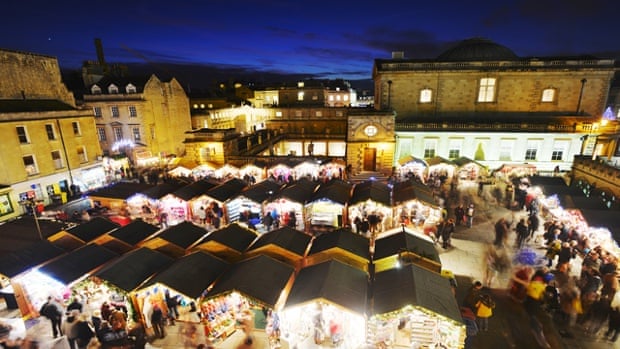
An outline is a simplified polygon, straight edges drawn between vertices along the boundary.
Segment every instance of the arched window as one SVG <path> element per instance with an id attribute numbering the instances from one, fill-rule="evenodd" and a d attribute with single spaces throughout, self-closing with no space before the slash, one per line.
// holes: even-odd
<path id="1" fill-rule="evenodd" d="M 91 93 L 94 94 L 101 94 L 102 92 L 101 88 L 97 85 L 93 85 L 91 88 Z"/>
<path id="2" fill-rule="evenodd" d="M 556 90 L 553 88 L 547 88 L 542 91 L 541 102 L 554 102 L 555 100 L 556 94 Z"/>
<path id="3" fill-rule="evenodd" d="M 419 102 L 422 103 L 431 103 L 432 101 L 432 90 L 429 88 L 425 88 L 421 90 L 420 91 Z"/>

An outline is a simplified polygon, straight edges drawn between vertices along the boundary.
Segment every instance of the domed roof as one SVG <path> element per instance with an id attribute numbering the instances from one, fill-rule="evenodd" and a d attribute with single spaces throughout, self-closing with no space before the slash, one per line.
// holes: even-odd
<path id="1" fill-rule="evenodd" d="M 490 40 L 482 38 L 473 38 L 464 40 L 454 47 L 437 56 L 437 61 L 482 61 L 517 60 L 518 56 L 513 51 L 506 47 L 498 44 Z"/>

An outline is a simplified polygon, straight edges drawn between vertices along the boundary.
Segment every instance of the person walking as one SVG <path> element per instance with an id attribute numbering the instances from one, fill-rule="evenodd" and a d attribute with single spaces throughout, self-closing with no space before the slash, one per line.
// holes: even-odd
<path id="1" fill-rule="evenodd" d="M 521 218 L 517 224 L 515 229 L 516 231 L 517 238 L 516 243 L 517 248 L 519 249 L 523 248 L 524 244 L 529 233 L 527 224 L 525 218 Z"/>
<path id="2" fill-rule="evenodd" d="M 495 307 L 495 303 L 489 294 L 482 294 L 479 300 L 476 305 L 476 315 L 478 322 L 478 326 L 481 331 L 488 331 L 488 322 L 489 318 L 493 315 L 493 310 Z"/>
<path id="3" fill-rule="evenodd" d="M 151 318 L 151 323 L 153 327 L 154 333 L 157 338 L 164 338 L 165 336 L 164 321 L 164 316 L 163 311 L 159 305 L 155 304 L 152 311 Z"/>
<path id="4" fill-rule="evenodd" d="M 55 338 L 64 334 L 61 328 L 62 320 L 62 307 L 50 296 L 40 309 L 39 313 L 45 317 L 50 320 L 52 328 L 53 336 Z"/>
<path id="5" fill-rule="evenodd" d="M 77 349 L 76 342 L 78 336 L 78 327 L 76 326 L 78 322 L 78 317 L 81 313 L 75 309 L 70 311 L 65 321 L 63 322 L 61 327 L 63 332 L 66 336 L 71 349 Z"/>
<path id="6" fill-rule="evenodd" d="M 470 204 L 466 211 L 467 227 L 470 228 L 471 228 L 473 224 L 474 210 L 474 204 Z"/>
<path id="7" fill-rule="evenodd" d="M 465 210 L 462 204 L 459 204 L 455 209 L 455 213 L 456 225 L 460 225 L 465 223 Z"/>
<path id="8" fill-rule="evenodd" d="M 455 225 L 454 221 L 451 217 L 443 227 L 442 232 L 441 230 L 442 246 L 445 249 L 452 247 L 451 242 L 451 237 L 455 230 Z"/>

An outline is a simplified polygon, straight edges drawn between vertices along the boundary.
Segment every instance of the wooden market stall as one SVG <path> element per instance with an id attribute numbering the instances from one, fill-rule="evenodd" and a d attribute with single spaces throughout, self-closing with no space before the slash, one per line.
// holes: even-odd
<path id="1" fill-rule="evenodd" d="M 386 183 L 378 181 L 371 180 L 356 184 L 353 188 L 352 195 L 347 205 L 348 211 L 348 223 L 354 222 L 357 216 L 361 221 L 365 220 L 372 221 L 374 215 L 374 221 L 378 222 L 374 227 L 370 222 L 370 231 L 375 233 L 387 230 L 393 228 L 392 195 L 392 188 Z M 361 233 L 356 229 L 360 228 L 355 226 L 356 232 Z"/>
<path id="2" fill-rule="evenodd" d="M 305 178 L 303 178 L 287 184 L 282 188 L 272 197 L 263 203 L 263 218 L 266 214 L 270 214 L 273 218 L 273 222 L 271 228 L 278 228 L 280 225 L 280 219 L 287 212 L 290 218 L 294 211 L 296 219 L 301 214 L 301 218 L 296 220 L 296 229 L 303 231 L 307 231 L 308 226 L 306 213 L 304 209 L 304 205 L 312 196 L 319 183 Z"/>
<path id="3" fill-rule="evenodd" d="M 307 254 L 305 265 L 311 265 L 321 263 L 327 260 L 336 259 L 342 262 L 353 266 L 364 271 L 368 271 L 370 260 L 371 262 L 370 247 L 370 240 L 363 236 L 353 233 L 350 229 L 344 228 L 340 228 L 328 234 L 323 234 L 314 238 L 310 250 Z"/>
<path id="4" fill-rule="evenodd" d="M 259 236 L 247 249 L 245 253 L 245 257 L 252 257 L 261 254 L 266 255 L 289 264 L 297 268 L 301 265 L 307 251 L 312 238 L 311 236 L 290 227 L 281 227 Z"/>
<path id="5" fill-rule="evenodd" d="M 264 202 L 269 200 L 273 197 L 278 194 L 282 185 L 270 180 L 263 181 L 251 186 L 246 187 L 239 193 L 228 200 L 225 204 L 227 215 L 227 222 L 231 223 L 238 221 L 253 227 L 261 231 L 266 231 L 262 225 L 263 207 Z"/>
<path id="6" fill-rule="evenodd" d="M 202 227 L 197 226 L 190 222 L 183 222 L 163 230 L 152 238 L 145 241 L 140 245 L 163 253 L 173 258 L 178 258 L 184 255 L 199 241 L 207 234 L 207 231 Z"/>
<path id="7" fill-rule="evenodd" d="M 103 243 L 107 240 L 104 235 L 122 226 L 104 217 L 95 217 L 90 220 L 61 231 L 48 237 L 47 240 L 55 245 L 63 248 L 66 250 L 73 250 L 92 242 L 99 244 Z"/>
<path id="8" fill-rule="evenodd" d="M 147 223 L 140 219 L 136 219 L 127 225 L 114 230 L 104 235 L 106 239 L 99 244 L 119 254 L 124 254 L 136 248 L 144 241 L 154 236 L 161 229 L 154 225 Z"/>
<path id="9" fill-rule="evenodd" d="M 424 159 L 415 157 L 411 155 L 407 155 L 399 159 L 398 162 L 397 172 L 399 176 L 400 181 L 404 181 L 417 180 L 423 183 L 426 176 L 428 167 L 428 163 Z"/>
<path id="10" fill-rule="evenodd" d="M 189 202 L 204 194 L 210 189 L 218 185 L 219 182 L 209 179 L 201 179 L 184 186 L 166 195 L 160 199 L 159 213 L 160 221 L 162 220 L 162 214 L 165 214 L 166 225 L 171 226 L 192 219 L 192 215 Z"/>
<path id="11" fill-rule="evenodd" d="M 254 230 L 248 228 L 237 223 L 233 223 L 221 228 L 213 231 L 206 236 L 193 247 L 194 251 L 201 251 L 208 252 L 230 263 L 237 262 L 243 258 L 243 254 L 250 245 L 256 240 L 258 233 Z"/>
<path id="12" fill-rule="evenodd" d="M 376 273 L 388 269 L 390 269 L 402 264 L 411 263 L 438 273 L 441 273 L 441 261 L 438 253 L 432 240 L 425 236 L 416 233 L 412 230 L 403 227 L 393 229 L 378 237 L 375 241 L 374 247 L 373 262 Z"/>
<path id="13" fill-rule="evenodd" d="M 315 234 L 332 231 L 337 227 L 342 227 L 346 220 L 347 205 L 350 199 L 352 193 L 353 185 L 347 182 L 340 180 L 334 179 L 319 185 L 311 199 L 306 203 L 305 210 L 305 215 L 309 224 L 309 231 Z"/>

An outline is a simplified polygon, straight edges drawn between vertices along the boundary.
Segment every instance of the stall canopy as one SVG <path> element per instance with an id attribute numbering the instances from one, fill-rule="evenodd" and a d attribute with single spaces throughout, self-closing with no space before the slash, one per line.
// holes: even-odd
<path id="1" fill-rule="evenodd" d="M 41 266 L 39 270 L 62 283 L 68 285 L 100 267 L 118 257 L 117 254 L 104 247 L 91 243 L 57 258 Z"/>
<path id="2" fill-rule="evenodd" d="M 378 265 L 382 259 L 396 256 L 401 259 L 409 260 L 423 267 L 439 272 L 441 268 L 441 261 L 438 253 L 432 241 L 425 237 L 416 235 L 414 232 L 404 227 L 397 228 L 387 232 L 385 236 L 380 238 L 375 241 L 375 246 L 373 258 Z"/>
<path id="3" fill-rule="evenodd" d="M 217 181 L 208 179 L 202 179 L 189 184 L 184 186 L 174 191 L 170 194 L 175 196 L 185 201 L 187 201 L 191 199 L 199 196 L 205 193 L 210 189 L 220 184 Z"/>
<path id="4" fill-rule="evenodd" d="M 382 182 L 376 181 L 364 181 L 366 182 L 359 183 L 354 186 L 351 198 L 349 201 L 349 205 L 353 205 L 370 200 L 388 207 L 392 207 L 391 188 L 387 184 Z"/>
<path id="5" fill-rule="evenodd" d="M 485 170 L 486 166 L 472 159 L 463 156 L 456 159 L 453 159 L 452 162 L 457 166 L 461 167 L 471 163 L 475 164 L 481 168 Z"/>
<path id="6" fill-rule="evenodd" d="M 78 225 L 74 227 L 67 229 L 66 232 L 77 238 L 84 243 L 88 243 L 96 239 L 102 235 L 120 227 L 120 225 L 111 221 L 106 218 L 102 217 L 95 217 L 90 220 L 84 223 Z"/>
<path id="7" fill-rule="evenodd" d="M 125 200 L 130 197 L 137 193 L 142 192 L 154 186 L 150 184 L 137 183 L 131 182 L 118 182 L 118 183 L 105 187 L 96 190 L 89 193 L 88 196 L 91 200 L 104 199 L 108 199 Z"/>
<path id="8" fill-rule="evenodd" d="M 373 284 L 372 305 L 372 315 L 383 314 L 399 310 L 408 305 L 425 309 L 458 322 L 462 322 L 459 307 L 450 287 L 449 280 L 439 274 L 411 264 L 398 268 L 390 269 L 382 272 L 376 273 Z"/>
<path id="9" fill-rule="evenodd" d="M 411 200 L 417 200 L 424 204 L 435 207 L 439 207 L 439 204 L 435 198 L 432 190 L 425 185 L 421 183 L 413 181 L 397 182 L 393 189 L 393 204 L 398 205 Z"/>
<path id="10" fill-rule="evenodd" d="M 361 315 L 366 313 L 366 306 L 368 283 L 368 273 L 359 269 L 335 260 L 331 260 L 301 269 L 294 282 L 291 290 L 286 300 L 285 307 L 290 307 L 313 301 L 326 301 L 348 309 L 353 312 Z"/>
<path id="11" fill-rule="evenodd" d="M 317 264 L 329 259 L 335 259 L 363 270 L 368 270 L 368 265 L 370 262 L 369 239 L 363 236 L 353 233 L 350 229 L 342 228 L 333 232 L 317 236 L 313 241 L 307 256 L 307 260 L 308 264 Z"/>
<path id="12" fill-rule="evenodd" d="M 291 201 L 303 204 L 310 200 L 319 183 L 303 178 L 287 185 L 279 191 L 273 199 L 283 198 L 287 199 Z"/>
<path id="13" fill-rule="evenodd" d="M 248 247 L 254 242 L 258 235 L 255 231 L 247 228 L 237 223 L 232 223 L 225 227 L 214 231 L 213 231 L 205 237 L 196 247 L 196 249 L 211 253 L 229 262 L 233 262 L 239 260 Z"/>
<path id="14" fill-rule="evenodd" d="M 249 187 L 245 187 L 237 196 L 242 196 L 250 200 L 260 204 L 272 197 L 278 193 L 281 187 L 281 185 L 273 181 L 263 181 Z"/>
<path id="15" fill-rule="evenodd" d="M 167 195 L 176 191 L 190 184 L 177 181 L 175 182 L 170 182 L 162 183 L 150 188 L 143 191 L 139 193 L 153 200 L 158 200 Z"/>
<path id="16" fill-rule="evenodd" d="M 184 221 L 176 225 L 162 231 L 154 237 L 144 242 L 143 246 L 157 250 L 174 258 L 177 258 L 183 256 L 189 248 L 197 242 L 207 234 L 207 232 L 204 228 L 187 221 Z"/>
<path id="17" fill-rule="evenodd" d="M 210 298 L 218 295 L 230 293 L 236 291 L 249 298 L 257 301 L 269 307 L 273 308 L 282 301 L 281 296 L 284 290 L 291 285 L 294 275 L 294 268 L 287 264 L 267 256 L 260 255 L 255 257 L 236 263 L 229 271 L 225 273 L 215 282 L 213 287 L 207 296 Z"/>
<path id="18" fill-rule="evenodd" d="M 347 204 L 350 198 L 353 185 L 338 179 L 332 179 L 326 183 L 319 185 L 314 194 L 310 200 L 310 202 L 317 201 L 317 200 L 326 199 L 339 204 L 343 205 Z"/>
<path id="19" fill-rule="evenodd" d="M 145 222 L 142 220 L 138 219 L 133 221 L 127 225 L 119 228 L 109 233 L 110 236 L 119 241 L 130 247 L 134 247 L 151 236 L 155 233 L 160 230 L 160 228 Z"/>
<path id="20" fill-rule="evenodd" d="M 428 164 L 424 159 L 415 157 L 411 155 L 410 155 L 403 157 L 398 160 L 399 165 L 403 166 L 407 164 L 414 163 L 420 163 L 418 164 L 425 166 L 423 167 L 428 167 Z"/>
<path id="21" fill-rule="evenodd" d="M 144 283 L 144 288 L 159 283 L 171 288 L 180 293 L 191 298 L 196 299 L 202 295 L 205 290 L 219 277 L 228 269 L 229 265 L 228 263 L 206 252 L 198 251 L 187 255 L 177 260 L 171 265 L 158 273 Z"/>
<path id="22" fill-rule="evenodd" d="M 429 166 L 429 167 L 438 165 L 440 164 L 455 165 L 451 160 L 444 158 L 440 156 L 436 156 L 426 159 L 426 161 Z"/>
<path id="23" fill-rule="evenodd" d="M 105 265 L 105 266 L 93 274 L 95 276 L 112 284 L 122 290 L 128 293 L 134 290 L 150 277 L 156 273 L 163 270 L 173 263 L 173 259 L 159 252 L 146 248 L 138 248 Z"/>
<path id="24" fill-rule="evenodd" d="M 65 253 L 63 249 L 52 244 L 46 240 L 34 242 L 28 246 L 17 251 L 8 254 L 4 254 L 0 259 L 0 274 L 10 279 L 30 269 L 59 256 Z"/>
<path id="25" fill-rule="evenodd" d="M 42 236 L 44 239 L 55 234 L 63 229 L 64 223 L 49 220 L 39 219 L 36 223 L 32 216 L 25 215 L 17 219 L 5 222 L 0 225 L 0 255 L 18 251 L 30 247 L 31 244 L 37 241 L 40 241 Z M 37 228 L 37 222 L 41 231 L 41 236 L 39 235 Z"/>
<path id="26" fill-rule="evenodd" d="M 244 181 L 240 179 L 236 178 L 232 178 L 223 183 L 212 188 L 208 190 L 205 194 L 209 197 L 214 199 L 222 203 L 231 198 L 239 194 L 248 184 Z"/>
<path id="27" fill-rule="evenodd" d="M 305 255 L 312 237 L 291 227 L 285 226 L 261 235 L 253 243 L 246 251 L 246 256 L 252 256 L 258 254 L 264 254 L 293 265 L 297 265 Z"/>

